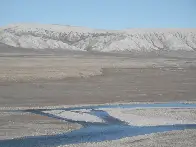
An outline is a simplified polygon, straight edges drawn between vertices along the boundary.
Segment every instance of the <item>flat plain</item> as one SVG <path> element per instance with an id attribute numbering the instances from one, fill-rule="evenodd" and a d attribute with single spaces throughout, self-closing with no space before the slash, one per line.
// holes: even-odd
<path id="1" fill-rule="evenodd" d="M 1 45 L 0 70 L 0 107 L 33 106 L 45 106 L 62 105 L 85 104 L 96 104 L 114 102 L 137 102 L 182 101 L 195 101 L 196 90 L 196 58 L 159 56 L 138 56 L 134 55 L 91 53 L 77 52 L 61 51 L 63 52 L 45 51 L 34 51 L 26 49 L 26 52 L 21 51 L 22 49 L 12 48 L 5 49 L 5 47 Z M 15 51 L 10 52 L 11 49 Z"/>
<path id="2" fill-rule="evenodd" d="M 32 50 L 7 47 L 0 45 L 0 108 L 33 107 L 68 105 L 97 104 L 111 103 L 146 102 L 161 102 L 190 101 L 194 102 L 196 99 L 196 58 L 193 57 L 195 53 L 193 51 L 192 56 L 181 56 L 181 54 L 164 54 L 160 55 L 152 54 L 139 55 L 125 54 L 86 52 L 55 51 L 53 50 Z M 30 135 L 41 135 L 54 133 L 50 128 L 52 127 L 57 133 L 70 131 L 81 127 L 77 124 L 65 123 L 55 120 L 37 115 L 31 115 L 27 114 L 21 115 L 7 115 L 1 112 L 0 119 L 1 120 L 0 127 L 0 139 L 14 138 L 23 135 L 18 135 L 19 130 L 23 128 L 23 133 Z M 155 146 L 162 142 L 169 147 L 169 143 L 162 139 L 162 135 L 168 139 L 171 134 L 183 134 L 176 132 L 165 134 L 159 134 L 133 138 L 120 142 L 118 146 L 127 146 L 131 143 L 132 145 L 139 146 L 143 145 Z M 194 147 L 194 143 L 190 141 L 195 137 L 195 130 L 191 131 L 185 131 L 185 137 L 188 133 L 191 137 L 187 144 Z M 172 142 L 178 141 L 182 136 L 176 136 Z M 41 130 L 43 123 L 45 128 L 46 131 Z M 150 138 L 151 142 L 145 141 Z M 90 146 L 94 146 L 94 144 L 87 144 Z M 111 144 L 103 144 L 107 146 Z M 142 113 L 138 111 L 137 113 Z"/>

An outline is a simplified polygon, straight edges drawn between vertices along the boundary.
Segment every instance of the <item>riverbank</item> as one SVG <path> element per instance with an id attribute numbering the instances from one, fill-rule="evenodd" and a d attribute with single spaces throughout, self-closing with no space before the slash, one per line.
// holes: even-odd
<path id="1" fill-rule="evenodd" d="M 118 147 L 147 147 L 145 146 L 152 147 L 161 147 L 159 146 L 168 147 L 195 147 L 196 145 L 195 141 L 196 139 L 196 130 L 185 130 L 181 131 L 174 131 L 161 133 L 157 133 L 145 135 L 142 135 L 128 138 L 120 139 L 121 140 L 108 141 L 97 143 L 88 143 L 69 145 L 61 145 L 57 147 L 111 147 L 109 146 Z"/>
<path id="2" fill-rule="evenodd" d="M 30 113 L 26 113 L 18 112 L 14 113 L 12 112 L 0 111 L 0 140 L 2 140 L 16 138 L 31 136 L 42 135 L 53 135 L 61 133 L 69 132 L 73 130 L 81 128 L 81 125 L 80 125 L 76 123 L 69 123 L 67 122 L 54 119 L 44 116 L 34 114 Z"/>
<path id="3" fill-rule="evenodd" d="M 87 142 L 88 143 L 94 144 L 93 142 L 102 142 L 122 139 L 128 137 L 133 137 L 142 135 L 168 131 L 194 129 L 196 128 L 196 111 L 195 113 L 196 103 L 186 102 L 188 103 L 135 103 L 113 104 L 102 105 L 66 107 L 56 108 L 52 107 L 47 109 L 46 108 L 13 110 L 1 110 L 1 115 L 2 123 L 9 119 L 8 123 L 1 124 L 1 132 L 5 132 L 9 134 L 7 140 L 10 137 L 21 137 L 24 135 L 27 137 L 17 139 L 0 141 L 0 145 L 7 147 L 6 144 L 13 145 L 16 147 L 21 147 L 22 142 L 30 147 L 40 142 L 42 143 L 38 145 L 49 145 L 51 142 L 53 147 L 60 145 L 65 145 L 83 143 Z M 126 118 L 121 116 L 126 115 Z M 141 123 L 141 116 L 143 121 Z"/>

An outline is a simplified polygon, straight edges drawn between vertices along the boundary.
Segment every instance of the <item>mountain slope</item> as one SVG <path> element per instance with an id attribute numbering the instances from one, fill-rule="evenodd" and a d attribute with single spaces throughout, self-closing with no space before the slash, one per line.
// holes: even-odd
<path id="1" fill-rule="evenodd" d="M 115 31 L 107 30 L 99 30 L 80 27 L 53 25 L 29 24 L 14 24 L 4 27 L 0 28 L 0 42 L 11 46 L 25 48 L 43 49 L 47 48 L 54 49 L 64 49 L 71 50 L 90 51 L 113 52 L 126 51 L 142 51 L 146 52 L 155 51 L 170 51 L 177 50 L 192 51 L 196 51 L 196 28 L 190 29 L 131 29 Z"/>

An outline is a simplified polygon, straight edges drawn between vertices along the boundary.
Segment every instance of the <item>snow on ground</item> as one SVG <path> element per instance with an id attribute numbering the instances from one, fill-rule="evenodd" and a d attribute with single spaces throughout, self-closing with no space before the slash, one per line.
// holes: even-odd
<path id="1" fill-rule="evenodd" d="M 139 109 L 127 108 L 122 109 L 120 108 L 111 109 L 104 108 L 106 109 L 100 109 L 106 111 L 108 114 L 114 117 L 126 122 L 131 125 L 138 126 L 149 126 L 164 125 L 183 124 L 196 124 L 196 111 L 193 107 L 193 109 L 187 109 L 181 108 L 183 109 L 162 108 L 144 108 Z"/>
<path id="2" fill-rule="evenodd" d="M 185 124 L 196 124 L 196 112 L 195 108 L 159 108 L 161 107 L 155 108 L 144 108 L 98 108 L 94 110 L 101 110 L 105 111 L 110 115 L 123 121 L 125 121 L 131 125 L 140 126 L 151 126 L 162 125 Z M 53 134 L 66 132 L 72 130 L 75 128 L 80 128 L 81 126 L 74 124 L 69 124 L 65 122 L 57 120 L 43 116 L 36 115 L 28 113 L 18 113 L 14 114 L 13 112 L 6 112 L 5 110 L 0 113 L 0 129 L 5 130 L 0 133 L 1 138 L 8 138 L 13 137 L 13 138 L 21 136 L 36 135 Z M 166 135 L 166 139 L 177 139 L 185 137 L 187 136 L 182 136 L 188 134 L 189 138 L 194 136 L 196 130 L 190 131 L 185 130 L 180 133 L 177 133 L 181 131 L 162 133 L 158 133 L 158 135 L 155 134 L 132 137 L 114 141 L 110 141 L 98 143 L 94 143 L 80 144 L 79 145 L 84 146 L 110 146 L 110 144 L 118 144 L 118 146 L 122 146 L 132 145 L 138 145 L 147 144 L 152 145 L 156 143 L 157 137 L 160 142 Z M 84 109 L 76 109 L 68 111 L 62 110 L 52 110 L 42 111 L 45 113 L 54 115 L 63 118 L 65 118 L 77 121 L 96 122 L 103 122 L 103 120 L 93 115 L 87 114 L 92 109 L 88 109 L 82 108 Z M 4 137 L 3 133 L 8 133 L 6 134 L 10 136 Z M 148 142 L 149 138 L 153 142 Z M 46 107 L 49 109 L 54 107 Z M 175 138 L 168 138 L 173 136 Z M 78 145 L 73 145 L 78 147 Z M 175 134 L 174 136 L 171 134 Z"/>
<path id="3" fill-rule="evenodd" d="M 196 29 L 136 29 L 120 30 L 116 31 L 110 30 L 100 30 L 82 27 L 77 27 L 65 25 L 55 25 L 33 24 L 13 24 L 0 28 L 0 43 L 2 43 L 16 47 L 42 49 L 48 48 L 53 49 L 65 49 L 85 51 L 115 52 L 130 51 L 148 52 L 151 51 L 168 51 L 177 50 L 192 51 L 196 51 Z"/>
<path id="4" fill-rule="evenodd" d="M 144 109 L 146 108 L 140 109 L 126 108 L 107 108 L 103 109 L 97 109 L 99 110 L 103 110 L 107 112 L 110 116 L 114 117 L 126 122 L 130 125 L 139 126 L 149 126 L 164 125 L 185 124 L 196 124 L 196 110 L 193 108 L 182 108 L 176 109 L 178 108 L 150 108 Z M 44 111 L 44 113 L 52 114 L 60 117 L 78 121 L 95 122 L 102 122 L 104 121 L 96 116 L 85 113 L 91 111 L 87 109 L 82 109 L 80 110 L 75 110 L 71 111 L 59 110 Z"/>
<path id="5" fill-rule="evenodd" d="M 66 111 L 62 110 L 52 110 L 50 111 L 43 111 L 43 112 L 48 114 L 52 114 L 59 117 L 69 119 L 78 121 L 93 122 L 103 122 L 103 120 L 98 117 L 96 117 L 96 116 L 85 113 L 83 111 L 79 112 Z"/>

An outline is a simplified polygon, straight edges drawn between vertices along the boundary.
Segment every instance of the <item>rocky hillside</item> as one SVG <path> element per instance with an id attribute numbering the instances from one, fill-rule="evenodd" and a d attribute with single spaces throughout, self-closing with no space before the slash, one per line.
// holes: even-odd
<path id="1" fill-rule="evenodd" d="M 110 52 L 129 51 L 142 51 L 146 52 L 155 51 L 168 51 L 173 50 L 196 51 L 196 28 L 192 29 L 131 29 L 115 31 L 109 30 L 98 30 L 81 27 L 54 25 L 27 24 L 26 24 L 15 24 L 0 28 L 0 43 L 6 44 L 11 46 L 25 48 L 44 49 L 48 48 L 53 49 L 65 49 L 69 50 L 92 51 Z"/>

